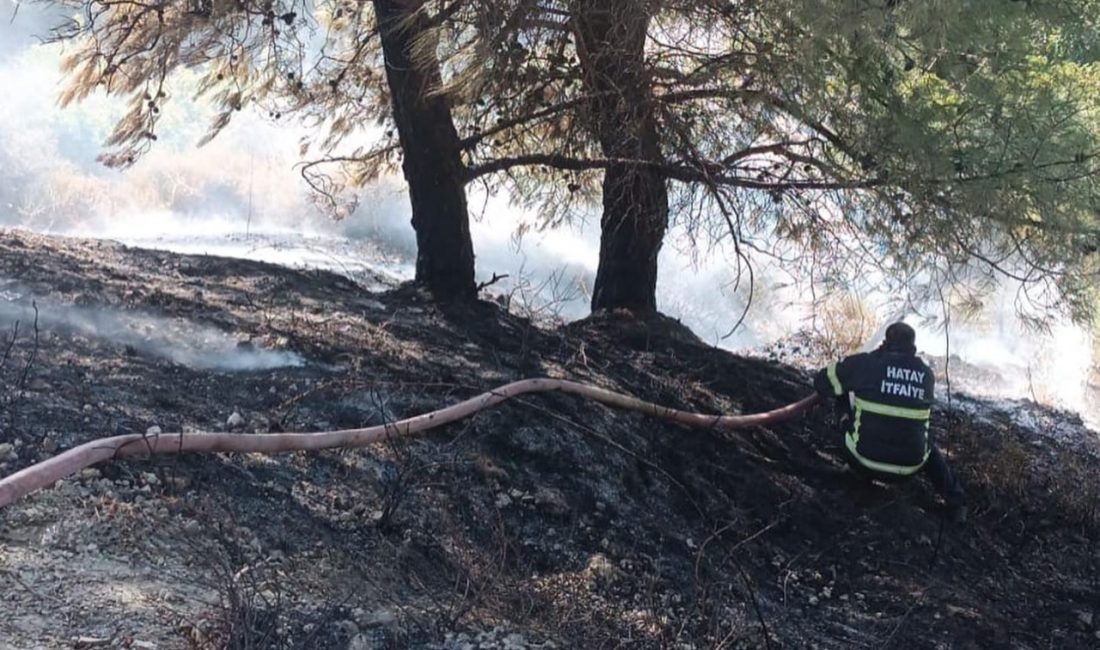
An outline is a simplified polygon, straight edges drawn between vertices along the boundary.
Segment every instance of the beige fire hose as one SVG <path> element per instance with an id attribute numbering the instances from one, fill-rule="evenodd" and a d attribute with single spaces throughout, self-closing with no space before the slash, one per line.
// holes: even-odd
<path id="1" fill-rule="evenodd" d="M 631 396 L 572 381 L 544 378 L 535 378 L 513 382 L 445 408 L 391 423 L 366 428 L 314 433 L 237 434 L 192 432 L 188 433 L 130 434 L 91 441 L 0 479 L 0 508 L 7 506 L 24 496 L 54 483 L 102 461 L 127 457 L 188 452 L 280 453 L 337 448 L 363 447 L 391 437 L 409 436 L 462 419 L 521 394 L 558 391 L 577 395 L 612 406 L 641 412 L 651 416 L 696 428 L 729 429 L 768 425 L 790 419 L 812 408 L 820 399 L 814 395 L 775 410 L 757 414 L 726 416 L 709 415 L 682 411 L 640 400 Z"/>

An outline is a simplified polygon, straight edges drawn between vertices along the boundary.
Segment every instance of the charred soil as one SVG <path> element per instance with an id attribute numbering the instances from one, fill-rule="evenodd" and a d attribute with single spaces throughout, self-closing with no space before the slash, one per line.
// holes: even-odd
<path id="1" fill-rule="evenodd" d="M 1011 414 L 969 399 L 936 408 L 934 432 L 969 487 L 973 515 L 966 526 L 943 525 L 937 500 L 924 478 L 893 486 L 863 483 L 844 469 L 826 408 L 775 428 L 730 432 L 689 430 L 560 394 L 521 398 L 423 436 L 362 449 L 276 456 L 236 455 L 167 457 L 104 464 L 0 511 L 0 648 L 126 647 L 130 648 L 1085 648 L 1100 645 L 1100 466 L 1095 435 L 1064 415 L 1044 413 L 1062 432 L 1054 438 L 1023 427 Z M 337 275 L 216 257 L 184 256 L 100 242 L 4 232 L 0 235 L 0 296 L 9 306 L 0 353 L 0 473 L 6 474 L 97 436 L 164 430 L 311 431 L 372 425 L 438 408 L 511 380 L 544 375 L 585 381 L 674 407 L 707 412 L 754 412 L 796 401 L 810 390 L 804 371 L 707 347 L 675 322 L 605 313 L 561 328 L 541 327 L 487 302 L 463 306 L 440 305 L 410 286 L 372 293 Z"/>

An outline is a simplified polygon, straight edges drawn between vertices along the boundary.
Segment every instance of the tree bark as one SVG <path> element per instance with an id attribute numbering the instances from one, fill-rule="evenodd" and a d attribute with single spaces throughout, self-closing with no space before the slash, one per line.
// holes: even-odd
<path id="1" fill-rule="evenodd" d="M 642 160 L 656 162 L 662 159 L 659 135 L 645 65 L 645 46 L 650 14 L 645 0 L 573 0 L 573 24 L 586 90 L 595 97 L 590 106 L 590 121 L 605 156 L 614 159 Z M 669 204 L 666 177 L 655 167 L 624 163 L 610 165 L 604 176 L 600 255 L 592 302 L 592 310 L 623 308 L 640 313 L 656 312 L 657 257 L 667 228 Z"/>
<path id="2" fill-rule="evenodd" d="M 446 96 L 430 93 L 442 85 L 440 65 L 434 51 L 427 53 L 417 47 L 430 28 L 428 15 L 420 10 L 426 0 L 373 0 L 383 48 L 387 80 L 391 93 L 392 109 L 403 153 L 403 171 L 408 185 L 412 208 L 412 223 L 417 239 L 416 279 L 440 299 L 476 299 L 474 259 L 465 189 L 465 171 L 461 156 L 461 145 Z"/>

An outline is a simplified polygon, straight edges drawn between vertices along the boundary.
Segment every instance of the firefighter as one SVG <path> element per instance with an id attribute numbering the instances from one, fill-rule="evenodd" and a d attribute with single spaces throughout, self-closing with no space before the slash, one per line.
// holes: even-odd
<path id="1" fill-rule="evenodd" d="M 824 397 L 837 400 L 841 418 L 841 431 L 846 459 L 858 473 L 872 479 L 890 481 L 902 480 L 923 471 L 944 499 L 949 517 L 953 522 L 964 523 L 968 512 L 964 490 L 929 435 L 929 424 L 935 381 L 933 371 L 916 355 L 915 330 L 903 321 L 888 326 L 883 344 L 873 352 L 852 355 L 819 371 L 814 377 L 814 389 Z"/>

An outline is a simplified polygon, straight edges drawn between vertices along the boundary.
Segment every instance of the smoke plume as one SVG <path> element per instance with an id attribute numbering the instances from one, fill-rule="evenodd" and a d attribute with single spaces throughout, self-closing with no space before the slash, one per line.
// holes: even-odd
<path id="1" fill-rule="evenodd" d="M 42 334 L 81 335 L 100 342 L 126 348 L 134 353 L 159 357 L 197 370 L 251 371 L 290 366 L 303 366 L 304 360 L 293 352 L 267 350 L 241 341 L 217 329 L 180 318 L 172 319 L 142 312 L 72 305 L 30 294 L 13 282 L 0 280 L 0 321 L 8 323 L 20 322 L 26 332 L 36 321 L 35 306 L 37 306 L 37 328 Z"/>

